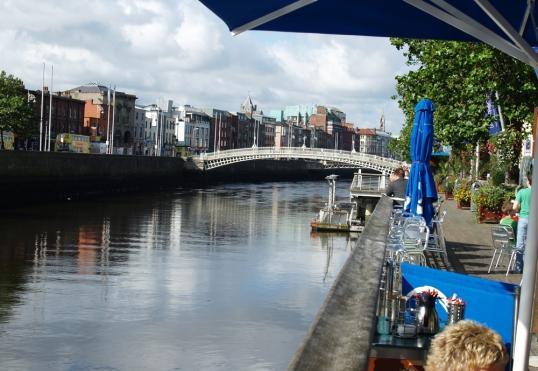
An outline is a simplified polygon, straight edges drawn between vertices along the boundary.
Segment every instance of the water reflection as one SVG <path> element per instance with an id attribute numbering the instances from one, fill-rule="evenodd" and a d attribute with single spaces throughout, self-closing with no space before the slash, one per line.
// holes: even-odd
<path id="1" fill-rule="evenodd" d="M 19 370 L 64 369 L 198 369 L 219 370 L 242 369 L 284 369 L 300 342 L 351 249 L 352 241 L 345 235 L 310 235 L 309 222 L 323 204 L 326 191 L 321 182 L 245 184 L 195 190 L 180 190 L 163 194 L 128 196 L 18 210 L 1 216 L 0 231 L 3 239 L 0 256 L 0 357 L 2 368 Z M 347 182 L 339 182 L 340 197 L 346 197 Z"/>

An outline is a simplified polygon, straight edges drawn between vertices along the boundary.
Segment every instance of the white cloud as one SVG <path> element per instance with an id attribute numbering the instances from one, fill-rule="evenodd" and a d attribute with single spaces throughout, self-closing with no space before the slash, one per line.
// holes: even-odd
<path id="1" fill-rule="evenodd" d="M 0 62 L 0 68 L 23 79 L 29 88 L 38 88 L 41 84 L 41 63 L 54 64 L 56 88 L 66 89 L 92 81 L 115 84 L 121 89 L 138 95 L 140 103 L 152 102 L 160 97 L 194 105 L 236 110 L 249 92 L 264 111 L 281 108 L 288 104 L 324 104 L 344 109 L 350 121 L 361 127 L 377 125 L 381 114 L 385 113 L 389 130 L 398 133 L 404 118 L 390 97 L 394 92 L 394 75 L 405 71 L 403 57 L 385 39 L 338 36 L 257 32 L 248 32 L 233 38 L 223 22 L 197 1 L 191 0 L 96 0 L 90 3 L 80 0 L 67 1 L 37 0 L 18 1 L 5 0 L 0 5 L 3 20 L 0 24 L 0 47 L 4 52 Z"/>

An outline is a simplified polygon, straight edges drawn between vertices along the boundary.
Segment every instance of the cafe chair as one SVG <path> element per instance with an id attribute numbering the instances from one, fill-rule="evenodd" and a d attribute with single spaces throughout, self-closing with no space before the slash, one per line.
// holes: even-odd
<path id="1" fill-rule="evenodd" d="M 399 244 L 395 244 L 389 247 L 395 250 L 395 260 L 400 263 L 402 262 L 406 262 L 423 266 L 426 266 L 426 258 L 424 252 L 428 245 L 429 239 L 429 229 L 423 219 L 418 223 L 406 224 L 403 234 Z"/>
<path id="2" fill-rule="evenodd" d="M 388 234 L 386 239 L 386 243 L 388 255 L 389 258 L 393 259 L 396 252 L 397 251 L 402 248 L 403 244 L 404 236 L 404 232 L 407 227 L 414 224 L 419 224 L 424 223 L 424 219 L 422 217 L 407 213 L 403 212 L 395 212 L 392 217 Z"/>
<path id="3" fill-rule="evenodd" d="M 507 266 L 506 277 L 515 264 L 517 254 L 523 253 L 515 247 L 514 232 L 510 226 L 502 225 L 493 225 L 491 228 L 491 233 L 494 251 L 489 266 L 488 273 L 490 273 L 495 262 L 494 270 L 495 270 L 502 261 L 504 257 L 509 257 L 509 261 Z"/>
<path id="4" fill-rule="evenodd" d="M 447 212 L 448 211 L 444 210 L 438 214 L 436 218 L 432 219 L 432 223 L 431 232 L 429 236 L 428 246 L 426 248 L 427 252 L 440 254 L 443 258 L 447 259 L 446 243 L 443 225 Z"/>

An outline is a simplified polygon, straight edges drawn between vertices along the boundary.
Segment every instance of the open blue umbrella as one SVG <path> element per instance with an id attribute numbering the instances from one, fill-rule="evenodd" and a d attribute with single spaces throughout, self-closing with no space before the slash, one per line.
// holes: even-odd
<path id="1" fill-rule="evenodd" d="M 423 216 L 427 224 L 430 224 L 434 211 L 433 202 L 437 201 L 438 197 L 435 184 L 429 163 L 431 156 L 433 141 L 433 113 L 435 109 L 431 100 L 427 99 L 423 99 L 415 106 L 415 117 L 411 134 L 410 145 L 411 158 L 412 162 L 407 183 L 405 203 L 404 206 L 405 211 L 418 215 Z"/>

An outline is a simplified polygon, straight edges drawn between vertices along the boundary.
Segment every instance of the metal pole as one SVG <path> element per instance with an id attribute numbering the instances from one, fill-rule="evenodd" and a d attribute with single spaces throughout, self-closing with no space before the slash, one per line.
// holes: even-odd
<path id="1" fill-rule="evenodd" d="M 113 95 L 112 112 L 112 116 L 111 135 L 110 140 L 111 154 L 113 154 L 114 142 L 114 138 L 115 118 L 115 100 L 116 90 L 116 86 L 114 86 Z"/>
<path id="2" fill-rule="evenodd" d="M 475 170 L 475 177 L 477 181 L 479 178 L 479 171 L 480 153 L 480 149 L 479 142 L 477 142 L 475 152 L 476 157 Z"/>
<path id="3" fill-rule="evenodd" d="M 160 109 L 158 105 L 157 106 L 157 118 L 156 137 L 156 143 L 155 156 L 160 156 L 160 124 L 161 120 Z"/>
<path id="4" fill-rule="evenodd" d="M 47 141 L 47 147 L 46 149 L 49 153 L 50 151 L 51 132 L 52 126 L 52 106 L 53 98 L 52 100 L 53 82 L 53 65 L 51 65 L 51 85 L 49 91 L 49 113 Z"/>
<path id="5" fill-rule="evenodd" d="M 220 126 L 222 123 L 222 112 L 219 112 L 219 137 L 217 143 L 217 152 L 221 151 L 220 150 Z"/>
<path id="6" fill-rule="evenodd" d="M 531 205 L 529 217 L 529 224 L 528 233 L 525 250 L 523 272 L 521 286 L 521 296 L 518 315 L 516 333 L 513 371 L 524 371 L 528 370 L 528 365 L 531 335 L 530 337 L 534 301 L 536 272 L 538 257 L 538 228 L 535 228 L 534 220 L 538 213 L 538 198 L 537 194 L 533 192 L 531 196 Z M 532 180 L 532 184 L 538 184 L 538 171 L 533 169 Z M 535 151 L 533 157 L 533 168 L 538 162 L 538 151 Z"/>
<path id="7" fill-rule="evenodd" d="M 214 121 L 214 149 L 214 153 L 216 153 L 217 134 L 217 118 L 215 114 Z"/>
<path id="8" fill-rule="evenodd" d="M 106 132 L 107 132 L 106 136 L 107 154 L 110 154 L 110 84 L 107 90 L 107 128 Z"/>
<path id="9" fill-rule="evenodd" d="M 39 137 L 39 151 L 42 151 L 43 135 L 43 124 L 44 104 L 44 93 L 45 73 L 45 63 L 43 63 L 42 83 L 41 96 L 41 112 L 40 116 Z"/>

